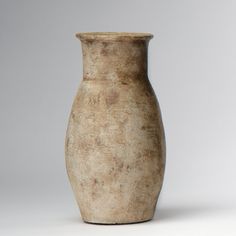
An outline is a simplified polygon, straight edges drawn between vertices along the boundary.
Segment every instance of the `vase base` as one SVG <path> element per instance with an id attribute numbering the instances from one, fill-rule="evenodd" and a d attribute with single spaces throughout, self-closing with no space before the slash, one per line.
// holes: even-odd
<path id="1" fill-rule="evenodd" d="M 99 222 L 83 220 L 84 222 L 88 224 L 101 225 L 122 225 L 133 224 L 144 223 L 152 220 L 152 218 L 150 219 L 142 220 L 138 221 L 124 222 Z"/>

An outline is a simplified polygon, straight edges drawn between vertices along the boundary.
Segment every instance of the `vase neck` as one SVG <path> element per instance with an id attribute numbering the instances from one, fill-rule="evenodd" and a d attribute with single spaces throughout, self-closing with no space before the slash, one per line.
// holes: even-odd
<path id="1" fill-rule="evenodd" d="M 132 79 L 142 78 L 147 76 L 147 58 L 148 40 L 139 40 L 136 39 L 132 40 L 91 40 L 82 40 L 83 62 L 83 76 L 84 80 L 122 80 L 127 78 Z"/>

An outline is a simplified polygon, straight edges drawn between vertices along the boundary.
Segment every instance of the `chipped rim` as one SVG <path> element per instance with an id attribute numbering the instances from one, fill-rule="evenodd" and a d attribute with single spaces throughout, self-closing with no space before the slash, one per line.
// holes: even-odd
<path id="1" fill-rule="evenodd" d="M 76 33 L 76 37 L 80 39 L 82 41 L 95 41 L 93 40 L 102 41 L 126 41 L 143 40 L 147 41 L 154 37 L 153 36 L 151 33 L 131 32 L 83 32 L 81 33 Z"/>

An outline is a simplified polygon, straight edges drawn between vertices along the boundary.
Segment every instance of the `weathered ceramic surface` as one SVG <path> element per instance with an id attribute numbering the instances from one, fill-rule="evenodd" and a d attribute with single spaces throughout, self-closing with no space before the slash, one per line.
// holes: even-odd
<path id="1" fill-rule="evenodd" d="M 147 46 L 152 35 L 148 34 L 134 33 L 82 33 L 76 35 L 82 41 L 83 59 L 83 68 L 84 76 L 73 104 L 68 127 L 66 141 L 66 165 L 69 178 L 84 221 L 93 223 L 116 224 L 140 222 L 152 219 L 159 194 L 162 186 L 165 163 L 165 139 L 159 106 L 153 90 L 147 76 Z"/>

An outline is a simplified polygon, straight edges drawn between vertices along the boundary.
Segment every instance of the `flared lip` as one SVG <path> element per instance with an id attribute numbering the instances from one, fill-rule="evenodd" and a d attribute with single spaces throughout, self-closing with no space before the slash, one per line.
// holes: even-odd
<path id="1" fill-rule="evenodd" d="M 76 33 L 76 37 L 80 39 L 82 41 L 92 41 L 96 40 L 107 41 L 126 41 L 143 40 L 147 41 L 154 37 L 153 36 L 151 33 L 131 32 L 82 32 L 80 33 Z"/>

